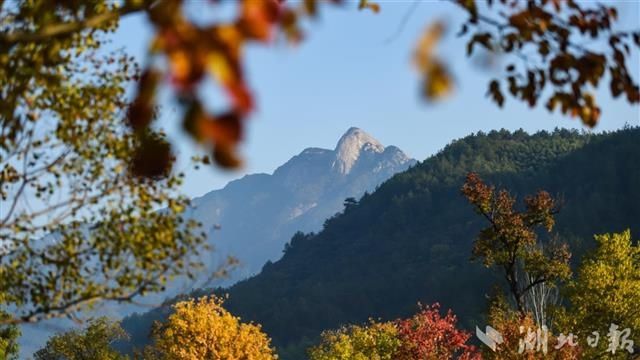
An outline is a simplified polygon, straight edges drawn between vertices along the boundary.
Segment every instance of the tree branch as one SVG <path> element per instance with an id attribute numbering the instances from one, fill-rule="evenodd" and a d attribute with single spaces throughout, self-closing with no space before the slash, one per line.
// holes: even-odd
<path id="1" fill-rule="evenodd" d="M 128 14 L 134 13 L 148 8 L 147 2 L 143 2 L 135 5 L 128 3 L 121 7 L 112 11 L 99 14 L 80 21 L 76 21 L 54 24 L 46 27 L 39 31 L 33 32 L 29 32 L 17 31 L 0 35 L 0 44 L 12 46 L 18 43 L 27 42 L 40 42 L 48 40 L 53 37 L 64 36 L 72 34 L 87 28 L 95 28 L 108 22 Z"/>

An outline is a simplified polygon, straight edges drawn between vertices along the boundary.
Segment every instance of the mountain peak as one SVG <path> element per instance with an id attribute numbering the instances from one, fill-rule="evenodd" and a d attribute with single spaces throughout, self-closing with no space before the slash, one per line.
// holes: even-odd
<path id="1" fill-rule="evenodd" d="M 361 129 L 356 127 L 350 127 L 347 131 L 340 139 L 335 148 L 336 158 L 333 164 L 333 168 L 343 174 L 348 174 L 351 169 L 360 156 L 362 151 L 369 151 L 377 153 L 382 153 L 385 148 L 379 141 Z"/>

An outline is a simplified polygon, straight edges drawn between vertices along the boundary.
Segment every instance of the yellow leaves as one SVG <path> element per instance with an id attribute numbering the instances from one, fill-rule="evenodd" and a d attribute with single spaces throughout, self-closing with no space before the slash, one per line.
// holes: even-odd
<path id="1" fill-rule="evenodd" d="M 309 349 L 309 359 L 314 360 L 367 360 L 371 359 L 384 360 L 395 360 L 401 341 L 397 338 L 398 332 L 396 326 L 390 322 L 379 323 L 371 320 L 367 326 L 350 325 L 337 330 L 331 330 L 323 332 L 321 336 L 321 343 Z"/>
<path id="2" fill-rule="evenodd" d="M 441 22 L 436 22 L 426 29 L 418 43 L 414 53 L 414 62 L 419 69 L 423 69 L 429 66 L 432 60 L 434 51 L 444 32 L 444 24 Z"/>
<path id="3" fill-rule="evenodd" d="M 413 60 L 416 67 L 423 77 L 422 94 L 428 100 L 438 100 L 450 94 L 453 89 L 453 81 L 447 69 L 441 61 L 434 55 L 436 47 L 444 32 L 444 24 L 441 22 L 436 22 L 425 31 L 420 39 L 414 52 Z"/>
<path id="4" fill-rule="evenodd" d="M 212 53 L 208 55 L 207 62 L 210 73 L 221 83 L 224 84 L 230 84 L 235 78 L 229 62 L 226 57 L 222 54 L 218 53 Z"/>
<path id="5" fill-rule="evenodd" d="M 434 61 L 424 75 L 425 76 L 422 89 L 424 97 L 429 100 L 438 100 L 447 96 L 453 91 L 453 81 L 446 67 L 438 61 Z"/>
<path id="6" fill-rule="evenodd" d="M 615 321 L 621 328 L 631 328 L 631 334 L 637 335 L 640 330 L 640 319 L 637 315 L 638 304 L 640 303 L 640 246 L 632 243 L 630 230 L 619 233 L 599 235 L 595 236 L 597 246 L 592 253 L 585 257 L 577 272 L 577 277 L 569 283 L 566 294 L 571 305 L 562 319 L 561 325 L 569 324 L 575 327 L 575 333 L 583 337 L 596 330 L 602 333 L 608 329 L 611 323 Z M 598 353 L 603 354 L 607 347 L 607 342 L 601 343 L 595 348 L 585 347 L 585 358 L 596 358 Z"/>
<path id="7" fill-rule="evenodd" d="M 261 360 L 272 360 L 277 358 L 270 345 L 270 340 L 262 331 L 259 325 L 243 323 L 223 308 L 223 299 L 212 296 L 199 299 L 180 302 L 174 306 L 174 312 L 154 335 L 155 341 L 155 353 L 160 355 L 163 360 L 196 360 L 207 359 L 230 360 L 244 359 Z"/>

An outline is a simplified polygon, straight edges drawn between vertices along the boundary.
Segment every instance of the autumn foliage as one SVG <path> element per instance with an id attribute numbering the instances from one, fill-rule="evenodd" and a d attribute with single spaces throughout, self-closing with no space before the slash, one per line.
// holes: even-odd
<path id="1" fill-rule="evenodd" d="M 471 334 L 457 328 L 457 319 L 450 309 L 444 317 L 440 313 L 440 305 L 437 303 L 430 306 L 425 306 L 416 314 L 410 318 L 397 321 L 398 334 L 401 344 L 397 356 L 397 360 L 407 360 L 420 359 L 429 360 L 444 359 L 479 360 L 480 356 L 475 347 L 468 344 Z"/>
<path id="2" fill-rule="evenodd" d="M 173 162 L 169 145 L 149 135 L 157 104 L 156 94 L 164 84 L 169 83 L 178 102 L 182 104 L 181 121 L 186 131 L 198 142 L 207 147 L 218 164 L 225 167 L 236 167 L 241 161 L 235 149 L 243 137 L 245 125 L 255 107 L 255 97 L 245 73 L 245 51 L 248 46 L 272 44 L 279 36 L 294 44 L 303 39 L 301 19 L 317 17 L 322 1 L 241 0 L 232 3 L 236 13 L 229 18 L 206 22 L 196 22 L 185 12 L 186 0 L 127 0 L 119 2 L 94 0 L 64 2 L 18 2 L 19 6 L 2 8 L 3 32 L 0 36 L 0 51 L 8 56 L 0 57 L 0 77 L 8 86 L 2 86 L 8 95 L 1 116 L 3 134 L 14 138 L 22 132 L 21 107 L 30 84 L 41 75 L 22 71 L 23 67 L 46 68 L 70 67 L 75 61 L 68 49 L 100 48 L 101 34 L 115 30 L 121 17 L 135 13 L 145 13 L 156 31 L 148 47 L 147 65 L 138 76 L 137 96 L 129 107 L 127 121 L 138 137 L 140 147 L 134 157 L 138 164 L 150 161 L 159 163 L 153 167 L 133 167 L 137 174 L 152 177 L 163 175 Z M 640 91 L 629 62 L 640 44 L 640 31 L 614 31 L 619 12 L 616 7 L 568 0 L 511 1 L 507 0 L 488 1 L 486 7 L 476 0 L 449 0 L 457 10 L 461 10 L 469 16 L 461 25 L 458 35 L 465 38 L 467 54 L 471 56 L 483 49 L 486 56 L 504 58 L 504 70 L 488 84 L 487 95 L 501 108 L 507 95 L 534 108 L 542 101 L 549 111 L 559 110 L 568 116 L 579 117 L 586 126 L 593 127 L 598 123 L 602 109 L 597 105 L 596 90 L 606 79 L 612 96 L 625 98 L 630 105 L 640 103 Z M 422 92 L 427 100 L 440 99 L 451 93 L 454 86 L 452 71 L 435 51 L 447 28 L 442 20 L 429 25 L 416 44 L 413 59 L 423 81 Z M 225 93 L 224 106 L 214 109 L 202 97 L 199 87 L 214 83 Z M 356 8 L 376 13 L 384 10 L 377 1 L 359 0 Z M 72 69 L 66 77 L 81 73 L 82 69 Z M 218 10 L 218 0 L 205 5 Z M 42 84 L 37 87 L 45 89 L 53 84 Z M 333 0 L 333 4 L 350 2 Z"/>
<path id="3" fill-rule="evenodd" d="M 549 242 L 542 243 L 536 231 L 539 227 L 550 233 L 555 223 L 554 215 L 558 212 L 558 205 L 548 192 L 540 191 L 524 198 L 524 210 L 516 209 L 516 198 L 504 189 L 498 191 L 493 187 L 484 183 L 477 173 L 469 173 L 461 191 L 477 212 L 488 222 L 488 226 L 481 230 L 474 244 L 473 251 L 474 258 L 479 259 L 488 267 L 495 266 L 503 271 L 511 294 L 521 315 L 526 315 L 526 297 L 534 287 L 545 283 L 550 284 L 557 280 L 569 278 L 571 272 L 569 265 L 570 253 L 566 244 Z M 524 272 L 526 278 L 521 277 Z"/>
<path id="4" fill-rule="evenodd" d="M 309 349 L 309 358 L 312 360 L 367 360 L 371 359 L 380 360 L 394 360 L 397 354 L 398 349 L 401 345 L 396 326 L 393 323 L 387 322 L 382 323 L 371 320 L 367 326 L 351 325 L 343 327 L 337 330 L 332 330 L 324 331 L 321 336 L 321 343 Z"/>
<path id="5" fill-rule="evenodd" d="M 601 83 L 608 79 L 610 92 L 614 98 L 623 97 L 631 104 L 640 104 L 640 89 L 627 62 L 633 50 L 640 47 L 640 31 L 613 31 L 618 17 L 616 6 L 570 0 L 500 1 L 487 1 L 487 7 L 474 0 L 455 0 L 451 1 L 468 13 L 468 20 L 462 24 L 458 35 L 467 38 L 467 53 L 469 57 L 483 48 L 484 53 L 504 60 L 504 68 L 499 77 L 489 83 L 487 95 L 501 108 L 507 95 L 534 108 L 541 101 L 550 112 L 558 110 L 563 114 L 580 119 L 585 126 L 593 127 L 598 123 L 602 110 L 597 104 L 595 91 Z"/>
<path id="6" fill-rule="evenodd" d="M 503 297 L 499 296 L 492 299 L 489 309 L 487 322 L 500 333 L 504 342 L 497 345 L 495 352 L 483 346 L 482 358 L 496 360 L 536 360 L 540 359 L 567 360 L 573 360 L 582 359 L 582 348 L 577 342 L 574 347 L 567 344 L 559 347 L 558 334 L 553 334 L 548 328 L 546 333 L 542 332 L 541 326 L 536 323 L 530 314 L 523 316 L 512 308 Z M 528 340 L 531 347 L 527 348 L 524 341 Z"/>
<path id="7" fill-rule="evenodd" d="M 426 360 L 454 359 L 471 360 L 480 359 L 480 355 L 476 348 L 467 343 L 471 336 L 468 332 L 458 329 L 456 316 L 449 310 L 444 317 L 440 314 L 440 307 L 437 303 L 433 305 L 421 307 L 420 312 L 407 319 L 381 323 L 372 321 L 366 326 L 350 325 L 334 331 L 326 331 L 322 334 L 321 343 L 309 350 L 311 360 L 413 360 L 417 359 Z"/>
<path id="8" fill-rule="evenodd" d="M 183 127 L 196 141 L 210 147 L 215 162 L 224 167 L 237 167 L 241 161 L 236 152 L 236 147 L 243 137 L 245 121 L 254 108 L 255 100 L 245 75 L 243 60 L 244 49 L 250 44 L 271 43 L 279 33 L 295 44 L 303 36 L 297 20 L 303 16 L 314 16 L 318 10 L 316 1 L 305 1 L 299 9 L 276 0 L 239 0 L 237 14 L 233 19 L 199 26 L 183 13 L 183 2 L 179 0 L 161 1 L 145 9 L 149 19 L 156 29 L 156 35 L 150 46 L 150 57 L 164 57 L 169 63 L 168 69 L 156 66 L 145 69 L 139 82 L 138 95 L 131 106 L 128 117 L 129 123 L 136 132 L 143 135 L 151 123 L 157 88 L 161 85 L 160 79 L 168 78 L 179 100 L 184 106 Z M 208 111 L 198 93 L 198 88 L 208 77 L 223 89 L 227 99 L 227 108 Z M 150 156 L 146 160 L 159 162 L 164 159 Z M 363 1 L 361 8 L 374 6 Z M 141 153 L 147 144 L 142 143 Z"/>
<path id="9" fill-rule="evenodd" d="M 166 323 L 160 325 L 154 332 L 155 344 L 145 352 L 145 358 L 150 358 L 169 360 L 199 360 L 204 359 L 227 360 L 245 359 L 260 360 L 268 360 L 277 359 L 270 345 L 270 340 L 262 331 L 259 325 L 241 322 L 239 318 L 231 314 L 222 307 L 223 299 L 212 296 L 177 303 L 174 307 L 174 312 L 168 319 Z"/>

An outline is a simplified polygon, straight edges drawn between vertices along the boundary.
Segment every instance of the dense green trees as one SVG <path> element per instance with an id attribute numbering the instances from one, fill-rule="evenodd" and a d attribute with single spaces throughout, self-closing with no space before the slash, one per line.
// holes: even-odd
<path id="1" fill-rule="evenodd" d="M 273 340 L 283 359 L 301 359 L 307 347 L 313 345 L 321 332 L 348 323 L 362 323 L 372 316 L 387 320 L 408 316 L 416 311 L 416 302 L 428 303 L 439 302 L 459 315 L 460 327 L 470 329 L 485 323 L 486 295 L 495 285 L 503 283 L 503 276 L 469 260 L 476 235 L 486 225 L 460 194 L 459 189 L 469 171 L 476 171 L 488 182 L 510 190 L 514 197 L 544 189 L 560 200 L 561 212 L 556 215 L 556 233 L 559 239 L 569 244 L 573 254 L 572 264 L 576 266 L 584 253 L 594 247 L 593 234 L 631 229 L 632 233 L 640 232 L 640 225 L 637 221 L 640 213 L 640 159 L 633 154 L 640 153 L 640 129 L 628 129 L 610 134 L 593 135 L 563 130 L 528 135 L 523 132 L 498 131 L 470 136 L 456 141 L 434 156 L 389 180 L 373 193 L 363 197 L 348 211 L 329 219 L 321 233 L 305 236 L 298 235 L 281 260 L 266 266 L 260 275 L 218 292 L 230 294 L 226 307 L 244 319 L 260 323 Z M 134 346 L 145 344 L 152 320 L 166 318 L 167 308 L 162 309 L 124 319 L 123 326 L 131 331 Z"/>

